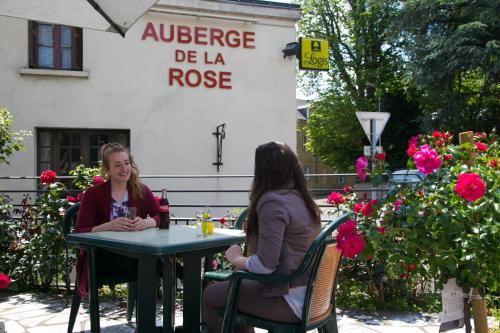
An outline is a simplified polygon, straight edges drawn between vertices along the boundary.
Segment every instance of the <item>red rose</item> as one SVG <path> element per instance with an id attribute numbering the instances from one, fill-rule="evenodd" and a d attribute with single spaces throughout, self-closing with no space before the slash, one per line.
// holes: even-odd
<path id="1" fill-rule="evenodd" d="M 56 178 L 56 174 L 54 171 L 50 170 L 46 170 L 41 173 L 39 178 L 40 178 L 41 183 L 45 184 L 49 184 L 54 182 Z"/>
<path id="2" fill-rule="evenodd" d="M 383 153 L 378 153 L 376 154 L 375 155 L 375 159 L 379 160 L 380 161 L 384 161 L 385 159 L 385 154 Z"/>
<path id="3" fill-rule="evenodd" d="M 416 152 L 416 145 L 410 145 L 406 151 L 406 152 L 409 157 L 413 157 Z"/>
<path id="4" fill-rule="evenodd" d="M 338 205 L 344 202 L 345 200 L 340 192 L 332 192 L 331 193 L 327 198 L 327 203 L 330 204 Z"/>
<path id="5" fill-rule="evenodd" d="M 344 193 L 348 193 L 351 192 L 352 188 L 350 186 L 346 185 L 343 187 L 343 188 Z"/>
<path id="6" fill-rule="evenodd" d="M 219 223 L 221 224 L 225 224 L 227 222 L 225 218 L 223 217 L 219 219 Z"/>
<path id="7" fill-rule="evenodd" d="M 400 279 L 407 279 L 408 278 L 408 274 L 403 273 L 399 275 Z"/>
<path id="8" fill-rule="evenodd" d="M 481 152 L 484 152 L 488 150 L 489 148 L 489 147 L 481 142 L 477 142 L 475 145 L 475 149 Z"/>
<path id="9" fill-rule="evenodd" d="M 378 227 L 376 228 L 378 233 L 380 234 L 384 234 L 385 232 L 385 228 L 383 227 Z"/>
<path id="10" fill-rule="evenodd" d="M 16 240 L 12 240 L 9 245 L 9 250 L 15 251 L 17 248 L 17 242 Z"/>
<path id="11" fill-rule="evenodd" d="M 211 267 L 212 265 L 212 269 L 215 269 L 216 267 L 216 260 L 212 260 Z"/>
<path id="12" fill-rule="evenodd" d="M 440 131 L 435 131 L 432 133 L 432 137 L 435 138 L 440 138 L 442 134 L 441 133 Z"/>
<path id="13" fill-rule="evenodd" d="M 495 168 L 498 166 L 497 160 L 495 159 L 491 159 L 493 160 L 490 160 L 488 164 L 489 164 L 490 167 Z"/>
<path id="14" fill-rule="evenodd" d="M 73 203 L 77 202 L 77 198 L 69 195 L 67 195 L 66 198 L 67 201 Z"/>
<path id="15" fill-rule="evenodd" d="M 360 211 L 362 210 L 364 205 L 363 204 L 358 202 L 358 203 L 355 204 L 353 208 L 353 211 L 356 213 L 362 212 Z"/>
<path id="16" fill-rule="evenodd" d="M 443 160 L 451 160 L 452 159 L 452 155 L 450 154 L 446 154 L 444 155 L 443 156 Z"/>
<path id="17" fill-rule="evenodd" d="M 96 175 L 92 177 L 92 185 L 98 185 L 104 182 L 104 181 L 103 177 L 99 176 L 100 175 Z"/>
<path id="18" fill-rule="evenodd" d="M 9 285 L 11 282 L 10 277 L 5 274 L 1 273 L 3 274 L 0 274 L 0 289 L 6 289 Z"/>
<path id="19" fill-rule="evenodd" d="M 442 141 L 441 140 L 437 140 L 436 143 L 437 146 L 440 147 L 442 146 Z"/>
<path id="20" fill-rule="evenodd" d="M 82 193 L 78 193 L 76 197 L 76 200 L 79 201 L 80 201 L 82 197 Z"/>
<path id="21" fill-rule="evenodd" d="M 482 197 L 486 190 L 486 185 L 478 175 L 474 173 L 463 173 L 458 176 L 456 186 L 455 184 L 454 191 L 467 201 L 472 202 Z"/>
<path id="22" fill-rule="evenodd" d="M 409 265 L 407 269 L 407 272 L 411 272 L 414 268 L 415 266 L 413 263 Z"/>
<path id="23" fill-rule="evenodd" d="M 362 215 L 365 216 L 370 216 L 372 213 L 372 205 L 370 204 L 365 204 L 361 210 Z"/>

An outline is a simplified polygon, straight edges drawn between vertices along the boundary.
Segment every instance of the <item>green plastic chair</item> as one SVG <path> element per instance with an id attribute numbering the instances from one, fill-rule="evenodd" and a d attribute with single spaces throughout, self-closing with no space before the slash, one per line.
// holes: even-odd
<path id="1" fill-rule="evenodd" d="M 277 333 L 290 333 L 305 332 L 317 328 L 319 332 L 338 333 L 335 308 L 335 291 L 336 277 L 342 254 L 337 248 L 331 234 L 335 230 L 351 216 L 346 214 L 333 220 L 327 225 L 323 229 L 310 246 L 297 270 L 290 274 L 285 276 L 258 274 L 243 271 L 229 272 L 207 272 L 204 278 L 217 281 L 230 280 L 229 292 L 223 315 L 224 316 L 222 333 L 229 333 L 234 331 L 235 326 L 244 325 L 266 329 L 270 332 Z M 242 280 L 246 279 L 270 283 L 287 283 L 292 281 L 311 269 L 308 282 L 302 316 L 300 321 L 296 323 L 286 323 L 260 318 L 243 313 L 237 311 L 238 293 Z"/>
<path id="2" fill-rule="evenodd" d="M 126 315 L 127 321 L 131 321 L 135 305 L 137 294 L 137 286 L 136 282 L 131 282 L 119 276 L 115 277 L 101 276 L 97 276 L 97 286 L 108 285 L 115 285 L 121 283 L 128 282 L 127 287 L 127 308 Z M 62 229 L 64 236 L 70 233 L 72 228 L 76 223 L 78 211 L 81 203 L 76 203 L 67 210 L 62 222 Z M 81 297 L 77 291 L 78 286 L 75 282 L 75 289 L 73 294 L 67 333 L 73 332 L 73 329 L 81 302 Z M 94 307 L 91 301 L 90 306 L 91 318 L 95 318 L 97 325 L 97 332 L 99 329 L 99 309 L 98 302 L 95 303 L 98 304 Z M 94 294 L 97 300 L 97 290 L 90 290 L 90 294 Z"/>
<path id="3" fill-rule="evenodd" d="M 240 214 L 234 224 L 233 229 L 242 229 L 243 225 L 244 222 L 248 214 L 248 208 L 245 208 Z"/>

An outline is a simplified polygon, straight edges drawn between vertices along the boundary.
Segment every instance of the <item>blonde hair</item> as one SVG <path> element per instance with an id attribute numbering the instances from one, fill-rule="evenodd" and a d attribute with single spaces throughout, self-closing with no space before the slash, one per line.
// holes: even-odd
<path id="1" fill-rule="evenodd" d="M 130 189 L 135 200 L 143 200 L 144 196 L 144 190 L 142 185 L 139 179 L 139 170 L 133 159 L 133 158 L 128 149 L 127 149 L 118 143 L 108 143 L 103 145 L 100 149 L 100 156 L 101 160 L 100 171 L 101 175 L 107 179 L 109 179 L 106 170 L 110 168 L 110 163 L 109 158 L 111 154 L 118 152 L 124 152 L 128 155 L 131 166 L 131 172 L 130 177 L 127 183 Z"/>

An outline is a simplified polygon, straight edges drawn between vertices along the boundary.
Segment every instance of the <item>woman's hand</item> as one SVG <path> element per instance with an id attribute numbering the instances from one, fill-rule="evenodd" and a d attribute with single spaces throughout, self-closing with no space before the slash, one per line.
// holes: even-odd
<path id="1" fill-rule="evenodd" d="M 245 266 L 247 258 L 242 255 L 242 253 L 241 249 L 239 245 L 232 245 L 227 249 L 225 253 L 226 257 L 231 264 L 237 268 L 235 269 L 243 269 L 247 268 Z"/>
<path id="2" fill-rule="evenodd" d="M 133 231 L 139 231 L 150 228 L 155 227 L 156 227 L 156 222 L 153 220 L 149 218 L 147 219 L 143 219 L 139 217 L 136 217 L 133 221 Z"/>
<path id="3" fill-rule="evenodd" d="M 111 231 L 132 231 L 134 226 L 134 222 L 131 220 L 125 217 L 119 217 L 109 222 L 109 226 L 108 230 Z"/>

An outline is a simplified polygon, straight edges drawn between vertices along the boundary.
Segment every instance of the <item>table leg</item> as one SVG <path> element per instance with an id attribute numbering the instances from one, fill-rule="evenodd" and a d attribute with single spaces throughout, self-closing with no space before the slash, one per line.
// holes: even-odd
<path id="1" fill-rule="evenodd" d="M 194 253 L 186 252 L 182 255 L 184 262 L 184 280 L 183 284 L 184 290 L 184 296 L 183 305 L 184 309 L 183 314 L 183 333 L 200 333 L 200 315 L 201 309 L 200 305 L 201 293 L 201 259 L 200 254 Z"/>
<path id="2" fill-rule="evenodd" d="M 156 331 L 156 284 L 156 262 L 157 260 L 155 256 L 139 256 L 138 260 L 137 305 L 137 329 L 138 333 L 150 333 Z"/>
<path id="3" fill-rule="evenodd" d="M 91 247 L 87 247 L 87 259 L 89 279 L 89 301 L 91 328 L 91 333 L 100 333 L 99 312 L 99 307 L 97 287 L 96 274 L 95 248 Z"/>
<path id="4" fill-rule="evenodd" d="M 166 256 L 161 258 L 163 265 L 163 276 L 162 280 L 163 284 L 162 286 L 163 294 L 163 333 L 169 333 L 174 332 L 175 320 L 175 310 L 176 288 L 176 273 L 175 269 L 176 263 L 175 256 Z"/>

